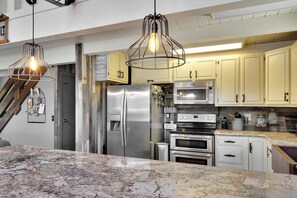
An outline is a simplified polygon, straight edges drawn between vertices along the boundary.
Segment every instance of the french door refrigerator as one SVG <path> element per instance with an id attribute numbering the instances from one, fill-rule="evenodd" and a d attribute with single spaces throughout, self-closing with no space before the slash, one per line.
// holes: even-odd
<path id="1" fill-rule="evenodd" d="M 155 154 L 155 143 L 163 140 L 163 129 L 162 94 L 162 90 L 160 87 L 152 85 L 124 85 L 122 86 L 108 86 L 107 89 L 107 154 L 121 156 L 141 158 L 154 159 Z"/>

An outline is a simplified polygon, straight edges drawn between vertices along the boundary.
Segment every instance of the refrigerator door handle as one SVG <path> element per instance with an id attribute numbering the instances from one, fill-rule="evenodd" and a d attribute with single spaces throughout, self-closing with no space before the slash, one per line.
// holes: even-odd
<path id="1" fill-rule="evenodd" d="M 124 125 L 123 129 L 124 128 L 123 132 L 124 136 L 124 144 L 126 148 L 127 146 L 127 99 L 125 94 L 124 96 L 124 106 L 123 111 L 124 109 L 123 116 L 123 127 Z"/>
<path id="2" fill-rule="evenodd" d="M 124 147 L 125 146 L 124 143 L 124 99 L 125 101 L 124 97 L 125 97 L 124 95 L 122 101 L 122 105 L 120 119 L 121 124 L 119 125 L 121 125 L 120 129 L 121 137 L 122 146 Z"/>

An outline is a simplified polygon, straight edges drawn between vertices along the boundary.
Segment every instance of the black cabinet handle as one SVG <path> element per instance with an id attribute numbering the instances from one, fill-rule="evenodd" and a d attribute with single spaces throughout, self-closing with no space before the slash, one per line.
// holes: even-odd
<path id="1" fill-rule="evenodd" d="M 223 156 L 228 157 L 235 157 L 235 155 L 230 154 L 226 154 Z"/>
<path id="2" fill-rule="evenodd" d="M 249 143 L 249 152 L 252 153 L 252 143 Z"/>
<path id="3" fill-rule="evenodd" d="M 236 103 L 238 103 L 238 94 L 236 94 Z"/>
<path id="4" fill-rule="evenodd" d="M 147 80 L 147 82 L 154 82 L 154 80 Z"/>
<path id="5" fill-rule="evenodd" d="M 198 78 L 198 73 L 199 72 L 195 71 L 195 78 Z"/>
<path id="6" fill-rule="evenodd" d="M 192 71 L 190 71 L 189 74 L 190 78 L 192 78 Z"/>
<path id="7" fill-rule="evenodd" d="M 287 102 L 290 100 L 286 97 L 290 94 L 288 92 L 284 92 L 284 101 Z"/>
<path id="8" fill-rule="evenodd" d="M 117 77 L 120 78 L 121 76 L 121 71 L 118 71 L 117 73 Z"/>
<path id="9" fill-rule="evenodd" d="M 227 143 L 235 143 L 235 141 L 229 140 L 227 140 L 223 142 Z"/>
<path id="10" fill-rule="evenodd" d="M 245 94 L 242 95 L 243 99 L 242 101 L 244 104 L 245 100 Z"/>

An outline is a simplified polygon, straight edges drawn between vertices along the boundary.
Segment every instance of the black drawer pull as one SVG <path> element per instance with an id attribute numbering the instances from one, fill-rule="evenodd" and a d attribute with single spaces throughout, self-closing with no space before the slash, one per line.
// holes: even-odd
<path id="1" fill-rule="evenodd" d="M 230 154 L 226 154 L 223 156 L 228 157 L 235 157 L 235 155 Z"/>
<path id="2" fill-rule="evenodd" d="M 227 143 L 235 143 L 235 141 L 227 140 L 223 142 Z"/>

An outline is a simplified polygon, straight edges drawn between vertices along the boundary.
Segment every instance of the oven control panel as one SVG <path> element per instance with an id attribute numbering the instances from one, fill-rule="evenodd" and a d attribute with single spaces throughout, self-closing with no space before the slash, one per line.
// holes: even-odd
<path id="1" fill-rule="evenodd" d="M 197 122 L 212 123 L 216 123 L 216 114 L 178 114 L 177 121 L 180 122 Z"/>

